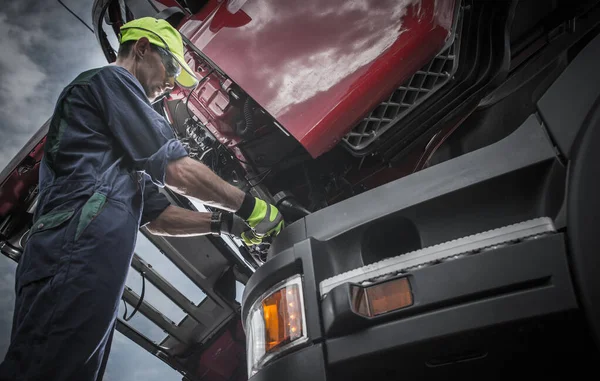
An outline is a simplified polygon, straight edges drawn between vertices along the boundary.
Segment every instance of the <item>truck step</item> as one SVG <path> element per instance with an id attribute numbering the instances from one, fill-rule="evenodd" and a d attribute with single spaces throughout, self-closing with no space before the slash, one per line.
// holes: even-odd
<path id="1" fill-rule="evenodd" d="M 320 294 L 322 298 L 326 296 L 328 292 L 339 285 L 346 283 L 352 283 L 363 284 L 369 282 L 377 282 L 411 270 L 432 264 L 459 258 L 463 256 L 493 249 L 518 242 L 522 240 L 556 232 L 552 219 L 545 217 L 541 217 L 453 240 L 396 256 L 340 274 L 324 280 L 320 284 Z"/>

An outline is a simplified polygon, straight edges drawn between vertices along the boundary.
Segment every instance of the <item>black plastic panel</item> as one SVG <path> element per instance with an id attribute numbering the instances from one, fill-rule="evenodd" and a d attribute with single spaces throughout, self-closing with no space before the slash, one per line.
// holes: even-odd
<path id="1" fill-rule="evenodd" d="M 434 310 L 440 310 L 424 318 L 429 319 L 436 315 L 439 319 L 435 329 L 419 331 L 409 334 L 393 334 L 393 345 L 428 339 L 439 334 L 451 334 L 453 321 L 445 315 L 451 316 L 469 304 L 482 303 L 501 298 L 513 298 L 516 302 L 520 295 L 526 293 L 537 296 L 534 303 L 528 305 L 528 310 L 521 309 L 519 303 L 507 312 L 514 314 L 505 320 L 541 315 L 556 311 L 573 309 L 577 307 L 574 291 L 571 284 L 563 234 L 555 234 L 438 264 L 410 272 L 407 274 L 412 289 L 414 301 L 412 306 L 374 318 L 366 318 L 353 313 L 350 306 L 349 285 L 343 284 L 330 291 L 322 303 L 322 310 L 324 330 L 328 338 L 359 331 L 392 320 L 398 320 L 397 328 L 402 332 L 413 331 L 402 324 L 410 327 L 412 321 Z M 501 323 L 503 313 L 473 315 L 463 312 L 462 319 L 474 328 Z M 387 345 L 383 342 L 376 342 L 377 346 L 382 349 Z M 351 353 L 355 349 L 348 349 L 347 353 Z"/>
<path id="2" fill-rule="evenodd" d="M 249 381 L 277 381 L 281 380 L 292 381 L 327 381 L 324 359 L 323 346 L 319 344 L 305 348 L 281 358 L 268 365 L 262 370 L 249 379 Z"/>
<path id="3" fill-rule="evenodd" d="M 327 339 L 328 363 L 333 364 L 392 349 L 445 336 L 519 320 L 547 315 L 558 312 L 577 309 L 577 304 L 570 280 L 563 235 L 558 234 L 550 237 L 517 245 L 511 248 L 499 249 L 491 255 L 458 260 L 426 269 L 430 274 L 414 274 L 414 291 L 417 305 L 438 304 L 436 309 L 359 331 L 341 338 Z M 479 288 L 482 293 L 479 298 L 460 299 Z M 499 290 L 504 282 L 505 293 L 486 293 L 494 289 Z M 522 285 L 511 290 L 511 285 L 515 286 Z M 529 283 L 532 287 L 523 287 Z M 447 304 L 454 300 L 455 304 Z"/>
<path id="4" fill-rule="evenodd" d="M 327 240 L 358 227 L 401 210 L 453 192 L 457 192 L 480 182 L 498 177 L 524 167 L 554 159 L 554 152 L 543 130 L 533 115 L 513 134 L 495 144 L 429 168 L 366 192 L 314 213 L 306 217 L 307 236 L 322 240 Z M 456 207 L 458 213 L 460 207 L 456 205 L 447 205 Z M 465 200 L 464 205 L 469 204 L 469 200 Z M 488 191 L 494 192 L 495 188 Z"/>
<path id="5" fill-rule="evenodd" d="M 567 211 L 567 230 L 569 237 L 569 245 L 575 278 L 580 294 L 581 301 L 595 335 L 596 342 L 600 345 L 600 251 L 598 247 L 598 237 L 600 230 L 600 153 L 598 146 L 600 142 L 600 104 L 597 100 L 594 109 L 588 116 L 588 122 L 575 142 L 573 149 L 573 159 L 569 167 L 570 172 L 568 192 Z M 600 61 L 595 63 L 600 66 Z"/>
<path id="6" fill-rule="evenodd" d="M 231 263 L 225 255 L 209 240 L 207 236 L 183 237 L 175 237 L 163 236 L 162 239 L 176 251 L 184 257 L 194 269 L 213 285 L 216 280 Z"/>
<path id="7" fill-rule="evenodd" d="M 572 375 L 571 378 L 579 378 L 588 372 L 597 374 L 598 351 L 593 348 L 581 316 L 577 311 L 549 315 L 542 318 L 527 319 L 491 327 L 465 331 L 455 335 L 441 336 L 433 340 L 414 342 L 397 350 L 377 353 L 327 366 L 329 381 L 368 380 L 402 380 L 437 381 L 442 380 L 479 381 L 484 380 L 488 381 L 523 380 L 534 378 L 538 380 L 553 380 L 559 375 Z M 376 340 L 365 336 L 359 347 L 369 340 Z M 427 329 L 427 325 L 414 328 Z M 466 324 L 470 318 L 464 318 Z"/>
<path id="8" fill-rule="evenodd" d="M 285 227 L 285 228 L 274 240 L 270 247 L 267 259 L 271 259 L 274 255 L 292 247 L 296 243 L 302 240 L 306 239 L 306 230 L 305 219 L 303 218 L 299 220 Z"/>
<path id="9" fill-rule="evenodd" d="M 563 155 L 569 158 L 571 154 L 573 142 L 581 128 L 589 111 L 600 94 L 600 36 L 597 36 L 581 51 L 544 95 L 538 103 L 539 112 L 553 139 Z"/>
<path id="10" fill-rule="evenodd" d="M 565 174 L 555 169 L 556 160 L 550 142 L 535 118 L 531 117 L 521 128 L 507 138 L 495 144 L 367 192 L 312 214 L 305 218 L 307 235 L 323 242 L 319 267 L 323 277 L 317 278 L 319 282 L 327 278 L 386 258 L 473 234 L 543 216 L 554 218 L 559 209 L 555 203 L 561 204 L 564 191 Z M 551 199 L 549 195 L 558 196 Z"/>

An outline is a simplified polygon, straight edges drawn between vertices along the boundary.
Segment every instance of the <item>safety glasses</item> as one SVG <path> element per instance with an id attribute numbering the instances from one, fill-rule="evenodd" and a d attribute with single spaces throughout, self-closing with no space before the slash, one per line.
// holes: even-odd
<path id="1" fill-rule="evenodd" d="M 166 74 L 169 77 L 176 78 L 181 72 L 181 67 L 177 60 L 172 56 L 170 52 L 163 48 L 155 45 L 153 45 L 154 50 L 158 52 L 161 57 L 162 63 L 165 68 Z"/>
<path id="2" fill-rule="evenodd" d="M 128 29 L 138 29 L 146 32 L 152 37 L 144 36 L 140 36 L 149 38 L 151 41 L 151 46 L 160 54 L 167 76 L 175 78 L 175 81 L 181 86 L 185 88 L 194 88 L 197 84 L 197 79 L 190 68 L 186 64 L 182 55 L 178 55 L 175 51 L 171 51 L 170 47 L 160 35 L 154 31 L 146 28 L 135 26 L 131 26 L 129 27 L 122 27 L 121 32 L 125 31 Z M 120 43 L 122 43 L 122 36 L 120 33 L 119 38 Z M 178 80 L 183 76 L 182 83 Z M 155 41 L 155 37 L 161 42 Z M 180 75 L 185 71 L 185 75 Z"/>

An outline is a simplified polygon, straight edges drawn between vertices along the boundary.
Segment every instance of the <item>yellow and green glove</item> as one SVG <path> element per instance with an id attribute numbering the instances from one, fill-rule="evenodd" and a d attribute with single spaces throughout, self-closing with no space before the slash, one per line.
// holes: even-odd
<path id="1" fill-rule="evenodd" d="M 246 231 L 241 234 L 242 240 L 248 245 L 255 245 L 259 244 L 267 237 L 275 237 L 280 233 L 284 226 L 284 222 L 283 217 L 276 207 L 260 199 L 254 197 L 250 195 L 246 195 L 244 202 L 236 214 L 244 219 L 251 229 L 250 231 Z"/>

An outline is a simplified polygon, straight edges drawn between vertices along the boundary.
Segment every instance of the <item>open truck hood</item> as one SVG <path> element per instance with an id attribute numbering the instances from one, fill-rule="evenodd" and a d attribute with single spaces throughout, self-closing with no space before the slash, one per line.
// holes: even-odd
<path id="1" fill-rule="evenodd" d="M 299 1 L 277 0 L 258 0 L 219 2 L 215 0 L 181 25 L 179 29 L 199 49 L 268 112 L 315 157 L 327 151 L 337 144 L 344 135 L 384 98 L 440 51 L 451 35 L 456 1 L 420 0 L 312 0 Z M 237 12 L 230 5 L 243 3 Z"/>

